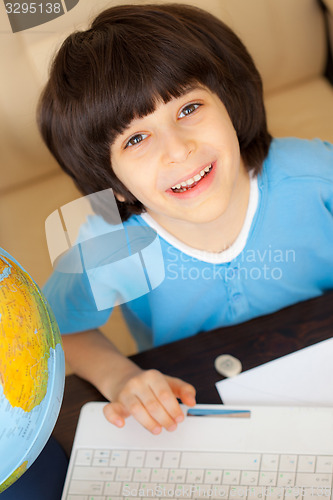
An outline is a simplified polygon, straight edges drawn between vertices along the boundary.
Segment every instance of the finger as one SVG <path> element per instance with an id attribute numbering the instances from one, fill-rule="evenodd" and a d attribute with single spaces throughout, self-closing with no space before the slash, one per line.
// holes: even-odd
<path id="1" fill-rule="evenodd" d="M 196 392 L 195 388 L 191 385 L 178 378 L 172 377 L 167 376 L 166 378 L 172 390 L 176 397 L 180 399 L 185 405 L 192 406 L 196 405 Z"/>
<path id="2" fill-rule="evenodd" d="M 121 395 L 122 404 L 127 410 L 141 425 L 154 434 L 158 434 L 162 431 L 162 426 L 156 421 L 148 411 L 140 399 L 136 395 L 131 394 L 131 395 Z M 142 394 L 139 395 L 142 397 Z"/>
<path id="3" fill-rule="evenodd" d="M 161 377 L 157 379 L 157 377 L 151 385 L 154 393 L 157 399 L 160 403 L 166 415 L 172 419 L 173 423 L 170 427 L 170 420 L 167 424 L 164 420 L 163 424 L 166 429 L 170 431 L 175 429 L 178 423 L 182 422 L 184 419 L 184 415 L 180 406 L 177 400 L 177 396 L 173 390 L 173 388 L 171 384 L 173 380 L 173 377 L 169 377 L 161 374 Z M 160 418 L 158 421 L 161 422 Z M 154 415 L 156 419 L 158 418 Z"/>
<path id="4" fill-rule="evenodd" d="M 125 419 L 130 415 L 129 413 L 123 405 L 119 402 L 115 402 L 113 403 L 109 403 L 103 407 L 103 412 L 108 421 L 110 421 L 110 422 L 118 427 L 123 427 L 125 424 Z"/>
<path id="5" fill-rule="evenodd" d="M 147 411 L 154 419 L 158 423 L 169 431 L 172 431 L 176 429 L 177 425 L 175 418 L 180 414 L 182 414 L 178 403 L 164 377 L 155 378 L 150 387 L 150 391 L 140 395 L 140 399 Z"/>
<path id="6" fill-rule="evenodd" d="M 156 370 L 148 370 L 138 377 L 133 378 L 126 384 L 126 388 L 121 393 L 119 399 L 126 408 L 132 413 L 136 412 L 136 418 L 147 422 L 147 415 L 152 418 L 155 423 L 171 431 L 175 429 L 177 425 L 176 420 L 172 417 L 183 416 L 178 403 L 166 379 L 166 377 Z M 136 407 L 138 400 L 143 405 L 140 407 Z M 137 398 L 134 402 L 134 406 L 132 409 L 133 399 L 133 395 Z M 146 414 L 142 412 L 142 406 L 145 410 Z M 147 428 L 147 423 L 143 424 Z M 169 412 L 173 412 L 172 416 Z"/>

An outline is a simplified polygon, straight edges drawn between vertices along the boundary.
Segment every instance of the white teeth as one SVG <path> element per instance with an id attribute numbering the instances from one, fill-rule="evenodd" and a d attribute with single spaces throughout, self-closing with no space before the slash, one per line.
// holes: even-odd
<path id="1" fill-rule="evenodd" d="M 206 167 L 193 177 L 174 186 L 173 185 L 171 189 L 176 190 L 180 190 L 181 188 L 185 188 L 189 187 L 195 183 L 195 182 L 199 182 L 203 176 L 211 170 L 212 166 L 212 164 Z M 186 189 L 182 189 L 181 192 L 186 191 Z"/>

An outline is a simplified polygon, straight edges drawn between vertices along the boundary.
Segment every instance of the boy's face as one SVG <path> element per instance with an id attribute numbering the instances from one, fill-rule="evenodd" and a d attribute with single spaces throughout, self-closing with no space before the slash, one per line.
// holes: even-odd
<path id="1" fill-rule="evenodd" d="M 144 205 L 148 213 L 166 229 L 172 228 L 174 224 L 199 224 L 213 221 L 222 216 L 230 205 L 237 189 L 239 174 L 247 175 L 240 156 L 238 139 L 232 123 L 224 105 L 216 94 L 205 88 L 197 87 L 165 104 L 160 103 L 154 112 L 142 118 L 134 119 L 123 133 L 117 136 L 111 147 L 112 166 L 116 175 L 133 195 Z M 122 197 L 118 195 L 118 200 L 123 201 Z"/>

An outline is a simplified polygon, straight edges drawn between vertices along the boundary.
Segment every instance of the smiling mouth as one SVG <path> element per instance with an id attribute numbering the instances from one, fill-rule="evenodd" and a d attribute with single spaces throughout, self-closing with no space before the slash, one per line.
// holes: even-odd
<path id="1" fill-rule="evenodd" d="M 171 187 L 172 192 L 177 193 L 181 193 L 189 190 L 192 189 L 197 186 L 200 181 L 209 174 L 212 169 L 212 164 L 210 164 L 210 165 L 201 170 L 199 173 L 183 182 L 182 182 Z"/>

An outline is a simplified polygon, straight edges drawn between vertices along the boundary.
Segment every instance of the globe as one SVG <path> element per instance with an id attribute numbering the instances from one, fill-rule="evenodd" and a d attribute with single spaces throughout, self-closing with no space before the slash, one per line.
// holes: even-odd
<path id="1" fill-rule="evenodd" d="M 21 476 L 34 461 L 42 450 L 49 438 L 58 416 L 62 400 L 65 375 L 65 364 L 61 338 L 53 313 L 38 286 L 13 257 L 0 248 L 0 494 Z"/>

